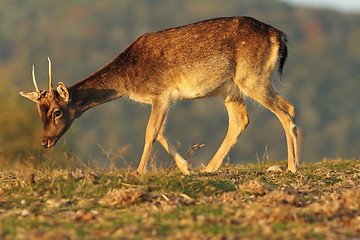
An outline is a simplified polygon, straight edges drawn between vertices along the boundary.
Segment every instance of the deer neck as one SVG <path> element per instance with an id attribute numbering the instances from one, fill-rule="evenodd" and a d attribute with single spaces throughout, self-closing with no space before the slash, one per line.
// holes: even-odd
<path id="1" fill-rule="evenodd" d="M 76 116 L 79 117 L 86 111 L 91 108 L 104 103 L 114 100 L 123 96 L 125 91 L 124 90 L 124 86 L 123 75 L 121 69 L 120 62 L 115 59 L 114 60 L 99 70 L 89 76 L 83 80 L 77 83 L 70 87 L 71 97 L 72 95 L 72 101 L 76 110 Z"/>

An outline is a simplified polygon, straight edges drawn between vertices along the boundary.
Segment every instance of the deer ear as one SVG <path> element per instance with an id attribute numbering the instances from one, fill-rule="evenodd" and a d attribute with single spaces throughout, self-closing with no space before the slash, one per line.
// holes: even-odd
<path id="1" fill-rule="evenodd" d="M 61 82 L 59 82 L 57 86 L 57 92 L 59 93 L 60 97 L 61 97 L 67 102 L 69 102 L 71 100 L 71 96 L 69 91 L 65 84 Z"/>
<path id="2" fill-rule="evenodd" d="M 38 103 L 39 102 L 40 94 L 38 91 L 32 91 L 26 92 L 22 91 L 24 92 L 20 92 L 20 96 L 21 94 L 22 96 L 27 98 L 35 102 L 36 103 Z"/>

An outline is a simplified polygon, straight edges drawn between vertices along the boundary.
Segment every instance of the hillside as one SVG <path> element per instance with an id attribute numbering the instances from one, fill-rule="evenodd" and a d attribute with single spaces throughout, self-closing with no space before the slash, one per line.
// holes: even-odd
<path id="1" fill-rule="evenodd" d="M 311 162 L 320 160 L 324 157 L 359 157 L 360 133 L 359 91 L 360 87 L 358 64 L 360 60 L 360 16 L 341 14 L 336 12 L 293 7 L 277 1 L 244 1 L 228 0 L 225 5 L 221 0 L 173 1 L 107 1 L 83 0 L 69 3 L 38 0 L 29 2 L 0 0 L 0 47 L 0 124 L 2 128 L 0 134 L 0 162 L 2 166 L 31 154 L 34 163 L 39 163 L 48 158 L 55 159 L 60 165 L 72 158 L 86 162 L 97 161 L 105 165 L 117 160 L 117 166 L 136 165 L 141 154 L 145 128 L 150 108 L 126 101 L 113 102 L 91 110 L 76 122 L 54 150 L 49 151 L 41 150 L 40 142 L 42 127 L 33 103 L 20 97 L 18 91 L 33 89 L 31 78 L 31 66 L 35 64 L 38 81 L 41 87 L 47 86 L 47 56 L 53 60 L 54 82 L 62 81 L 70 85 L 80 80 L 103 65 L 115 56 L 138 36 L 146 32 L 182 25 L 204 19 L 222 16 L 249 15 L 272 25 L 287 33 L 289 40 L 289 57 L 281 83 L 276 83 L 278 91 L 284 94 L 298 108 L 297 122 L 303 132 L 303 161 Z M 185 153 L 190 145 L 204 143 L 205 147 L 199 150 L 190 160 L 194 166 L 207 162 L 215 152 L 226 132 L 227 118 L 221 99 L 210 99 L 184 102 L 175 106 L 168 121 L 167 129 L 170 139 L 179 146 L 180 152 Z M 229 156 L 230 163 L 242 163 L 267 158 L 278 160 L 286 158 L 285 138 L 283 131 L 277 119 L 259 104 L 248 101 L 250 124 Z M 160 147 L 155 155 L 166 165 L 169 159 Z M 63 151 L 70 152 L 64 157 Z"/>

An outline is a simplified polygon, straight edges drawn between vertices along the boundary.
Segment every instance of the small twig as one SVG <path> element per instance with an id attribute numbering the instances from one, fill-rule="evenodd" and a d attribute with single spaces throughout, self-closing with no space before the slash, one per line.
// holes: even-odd
<path id="1" fill-rule="evenodd" d="M 196 145 L 191 145 L 189 148 L 189 149 L 183 156 L 184 159 L 187 159 L 187 157 L 192 155 L 199 149 L 205 146 L 205 144 L 194 144 Z"/>
<path id="2" fill-rule="evenodd" d="M 145 186 L 139 185 L 135 185 L 122 182 L 120 182 L 120 184 L 127 187 L 134 188 L 144 187 Z"/>
<path id="3" fill-rule="evenodd" d="M 162 197 L 168 202 L 170 202 L 170 200 L 165 194 L 161 194 Z"/>

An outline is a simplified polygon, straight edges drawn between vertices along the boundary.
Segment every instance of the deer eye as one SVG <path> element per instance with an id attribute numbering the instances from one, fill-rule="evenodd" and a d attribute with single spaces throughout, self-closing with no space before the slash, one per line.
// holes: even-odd
<path id="1" fill-rule="evenodd" d="M 62 114 L 63 113 L 59 110 L 55 110 L 53 113 L 55 117 L 60 117 Z"/>

